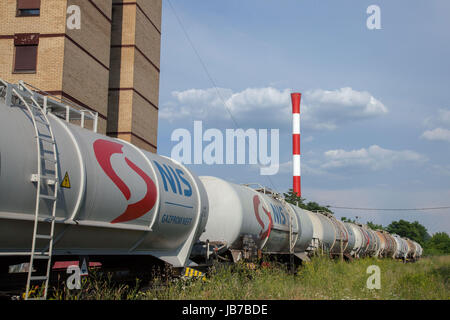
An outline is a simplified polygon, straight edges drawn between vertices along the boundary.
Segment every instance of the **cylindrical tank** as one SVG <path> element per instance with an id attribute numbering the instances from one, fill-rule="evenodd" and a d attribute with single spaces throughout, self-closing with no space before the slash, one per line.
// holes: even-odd
<path id="1" fill-rule="evenodd" d="M 288 204 L 295 212 L 297 216 L 299 229 L 298 236 L 297 240 L 295 244 L 295 252 L 308 252 L 310 247 L 313 242 L 314 233 L 313 226 L 313 222 L 307 210 L 305 210 L 291 204 Z"/>
<path id="2" fill-rule="evenodd" d="M 423 250 L 420 244 L 416 242 L 414 242 L 416 246 L 416 260 L 419 259 L 422 255 L 423 254 Z"/>
<path id="3" fill-rule="evenodd" d="M 366 229 L 368 233 L 370 238 L 369 255 L 373 257 L 377 255 L 378 249 L 380 245 L 380 241 L 375 231 L 367 227 Z"/>
<path id="4" fill-rule="evenodd" d="M 309 248 L 308 249 L 309 252 L 313 252 L 321 248 L 322 242 L 323 242 L 324 234 L 323 226 L 321 221 L 317 214 L 310 211 L 305 211 L 308 215 L 311 221 L 313 229 L 313 237 Z"/>
<path id="5" fill-rule="evenodd" d="M 407 259 L 410 253 L 411 249 L 409 244 L 406 238 L 402 238 L 402 240 L 404 243 L 405 249 L 406 247 L 405 253 L 406 251 L 405 255 L 406 260 Z"/>
<path id="6" fill-rule="evenodd" d="M 383 243 L 384 241 L 383 248 L 380 252 L 380 257 L 387 257 L 392 256 L 393 246 L 391 238 L 390 238 L 388 233 L 382 230 L 378 231 L 378 233 L 380 236 L 382 240 Z"/>
<path id="7" fill-rule="evenodd" d="M 359 227 L 356 225 L 352 223 L 345 223 L 346 226 L 349 230 L 351 229 L 353 233 L 355 239 L 354 246 L 350 253 L 352 257 L 358 258 L 363 244 L 364 237 Z M 350 230 L 349 232 L 350 235 Z M 349 242 L 350 244 L 350 239 Z"/>
<path id="8" fill-rule="evenodd" d="M 402 257 L 401 253 L 402 251 L 402 242 L 401 242 L 399 237 L 395 235 L 392 235 L 393 238 L 396 244 L 396 249 L 394 253 L 393 258 L 394 258 L 398 259 Z"/>
<path id="9" fill-rule="evenodd" d="M 386 257 L 393 258 L 395 258 L 395 256 L 397 249 L 397 243 L 392 235 L 386 232 L 384 232 L 387 242 L 389 245 L 386 251 Z"/>
<path id="10" fill-rule="evenodd" d="M 416 255 L 416 246 L 412 240 L 408 239 L 406 239 L 406 241 L 408 245 L 408 258 L 414 260 Z"/>
<path id="11" fill-rule="evenodd" d="M 356 245 L 357 237 L 357 236 L 350 223 L 346 222 L 345 221 L 344 225 L 347 231 L 348 237 L 348 241 L 347 246 L 345 250 L 345 253 L 351 256 L 353 256 L 352 252 L 353 254 Z"/>
<path id="12" fill-rule="evenodd" d="M 56 142 L 59 185 L 56 213 L 54 255 L 152 255 L 176 266 L 184 266 L 187 262 L 192 245 L 198 239 L 206 224 L 208 215 L 208 199 L 202 183 L 194 174 L 182 165 L 167 158 L 141 150 L 128 142 L 103 136 L 64 121 L 49 112 L 48 119 Z M 50 143 L 41 140 L 41 154 L 37 154 L 35 131 L 30 115 L 25 107 L 16 105 L 10 106 L 0 101 L 0 253 L 4 255 L 15 255 L 30 252 L 36 208 L 37 182 L 32 182 L 32 176 L 38 172 L 38 156 L 42 159 L 42 176 L 55 176 L 54 165 L 48 160 L 54 157 L 53 149 Z M 52 216 L 52 202 L 42 197 L 40 201 L 39 217 L 46 220 Z M 52 178 L 36 177 L 42 181 L 42 194 L 51 194 Z M 44 119 L 40 119 L 38 132 L 48 132 Z M 50 223 L 42 223 L 41 233 L 48 234 Z M 38 249 L 44 250 L 45 245 L 37 243 Z"/>
<path id="13" fill-rule="evenodd" d="M 344 253 L 347 247 L 348 243 L 348 233 L 346 228 L 343 222 L 335 218 L 332 214 L 328 214 L 327 216 L 333 224 L 334 228 L 335 228 L 336 240 L 335 246 L 333 248 L 331 252 L 334 254 L 339 254 Z"/>
<path id="14" fill-rule="evenodd" d="M 376 244 L 372 233 L 370 229 L 364 226 L 360 227 L 364 230 L 367 235 L 368 239 L 368 245 L 365 252 L 366 256 L 372 256 L 374 249 Z"/>
<path id="15" fill-rule="evenodd" d="M 386 239 L 381 231 L 375 231 L 375 232 L 379 239 L 380 243 L 380 245 L 377 252 L 376 256 L 379 257 L 383 257 L 385 253 L 386 245 Z"/>
<path id="16" fill-rule="evenodd" d="M 210 208 L 208 222 L 200 240 L 206 242 L 220 243 L 230 250 L 244 251 L 247 243 L 253 242 L 257 249 L 266 253 L 283 254 L 290 252 L 289 232 L 290 228 L 290 220 L 292 216 L 292 240 L 295 244 L 294 252 L 305 252 L 312 240 L 313 234 L 312 224 L 307 213 L 275 198 L 270 195 L 255 190 L 247 186 L 238 185 L 215 177 L 199 177 L 204 185 L 208 195 Z M 299 221 L 303 221 L 305 225 L 301 226 Z"/>
<path id="17" fill-rule="evenodd" d="M 322 244 L 322 248 L 325 252 L 330 253 L 331 253 L 333 249 L 336 244 L 336 229 L 334 225 L 330 219 L 325 215 L 320 213 L 314 213 L 318 219 L 319 219 L 322 226 L 323 233 Z"/>
<path id="18" fill-rule="evenodd" d="M 400 259 L 405 259 L 407 258 L 408 250 L 408 245 L 406 241 L 404 239 L 397 235 L 393 235 L 394 238 L 397 244 L 397 249 L 395 254 L 395 258 Z"/>
<path id="19" fill-rule="evenodd" d="M 369 252 L 370 240 L 369 235 L 366 229 L 361 225 L 357 225 L 358 228 L 362 236 L 362 245 L 359 254 L 360 257 L 365 257 L 367 256 Z"/>

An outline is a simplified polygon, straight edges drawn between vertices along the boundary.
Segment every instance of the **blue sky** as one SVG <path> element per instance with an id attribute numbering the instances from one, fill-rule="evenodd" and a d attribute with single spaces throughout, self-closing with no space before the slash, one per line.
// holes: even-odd
<path id="1" fill-rule="evenodd" d="M 302 182 L 303 198 L 326 205 L 381 208 L 408 208 L 450 206 L 450 2 L 445 0 L 417 1 L 387 1 L 341 0 L 303 1 L 297 0 L 267 1 L 170 0 L 214 83 L 209 78 L 167 1 L 163 1 L 159 134 L 158 139 L 158 153 L 169 156 L 176 143 L 171 141 L 171 133 L 178 128 L 193 130 L 193 121 L 202 120 L 204 128 L 231 129 L 235 127 L 224 106 L 225 102 L 241 128 L 274 128 L 280 130 L 280 173 L 269 178 L 260 175 L 258 169 L 249 165 L 189 165 L 199 175 L 214 175 L 236 183 L 258 182 L 284 192 L 292 185 L 290 91 L 302 91 Z M 401 218 L 422 223 L 432 232 L 445 231 L 450 233 L 450 210 L 419 212 L 365 212 L 335 210 L 337 216 L 361 217 L 360 221 L 371 221 L 385 225 Z M 366 26 L 367 8 L 374 3 L 381 8 L 381 30 L 369 30 Z"/>

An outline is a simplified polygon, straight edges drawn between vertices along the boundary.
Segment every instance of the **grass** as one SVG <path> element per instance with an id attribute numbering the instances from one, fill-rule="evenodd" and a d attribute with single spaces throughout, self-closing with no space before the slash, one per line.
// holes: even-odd
<path id="1" fill-rule="evenodd" d="M 112 285 L 111 279 L 99 280 L 94 278 L 85 283 L 81 291 L 57 290 L 53 298 L 59 299 L 114 300 L 118 299 L 145 300 L 163 299 L 168 300 L 245 300 L 249 299 L 260 300 L 283 299 L 308 299 L 312 300 L 331 299 L 337 300 L 346 299 L 405 299 L 409 300 L 450 299 L 449 283 L 450 267 L 450 256 L 424 258 L 416 263 L 403 263 L 391 260 L 365 259 L 357 260 L 350 263 L 330 260 L 324 257 L 316 257 L 311 262 L 299 267 L 296 275 L 289 274 L 283 266 L 272 264 L 268 267 L 254 269 L 250 269 L 244 264 L 239 264 L 232 266 L 216 266 L 210 276 L 204 281 L 200 279 L 174 279 L 168 282 L 156 279 L 151 290 L 138 290 L 138 286 Z M 370 265 L 377 265 L 381 271 L 381 289 L 367 289 L 366 283 L 370 274 L 365 273 Z"/>

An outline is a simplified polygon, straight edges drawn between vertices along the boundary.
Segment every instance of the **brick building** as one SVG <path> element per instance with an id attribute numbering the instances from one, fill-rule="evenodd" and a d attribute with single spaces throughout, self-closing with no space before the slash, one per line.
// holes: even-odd
<path id="1" fill-rule="evenodd" d="M 52 95 L 72 101 L 84 108 L 98 112 L 99 116 L 99 132 L 128 141 L 146 150 L 156 152 L 158 116 L 162 0 L 1 0 L 0 5 L 0 78 L 15 83 L 22 80 Z M 73 4 L 80 9 L 80 29 L 74 28 L 67 21 L 76 12 L 71 10 Z"/>

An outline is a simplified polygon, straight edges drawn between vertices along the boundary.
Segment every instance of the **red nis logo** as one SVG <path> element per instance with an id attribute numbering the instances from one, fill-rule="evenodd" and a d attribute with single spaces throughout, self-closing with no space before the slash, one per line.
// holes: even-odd
<path id="1" fill-rule="evenodd" d="M 139 175 L 145 182 L 147 189 L 146 194 L 143 199 L 136 203 L 128 205 L 128 206 L 125 212 L 117 218 L 110 222 L 114 224 L 131 221 L 139 218 L 150 212 L 156 203 L 157 195 L 157 189 L 154 183 L 148 175 L 129 159 L 125 156 L 125 160 L 129 167 Z M 107 175 L 119 189 L 128 201 L 131 199 L 131 191 L 121 178 L 116 173 L 112 167 L 111 160 L 112 155 L 117 154 L 123 154 L 123 145 L 115 142 L 100 139 L 95 141 L 93 145 L 96 158 L 99 164 Z"/>
<path id="2" fill-rule="evenodd" d="M 261 225 L 262 229 L 259 236 L 260 236 L 261 241 L 262 240 L 269 237 L 273 224 L 272 218 L 270 212 L 263 207 L 265 206 L 262 206 L 262 208 L 265 213 L 268 217 L 269 219 L 269 223 L 266 231 L 264 231 L 265 229 L 265 225 L 261 218 L 260 214 L 259 213 L 259 207 L 261 203 L 259 196 L 255 195 L 253 199 L 254 209 L 255 215 L 258 222 Z"/>

